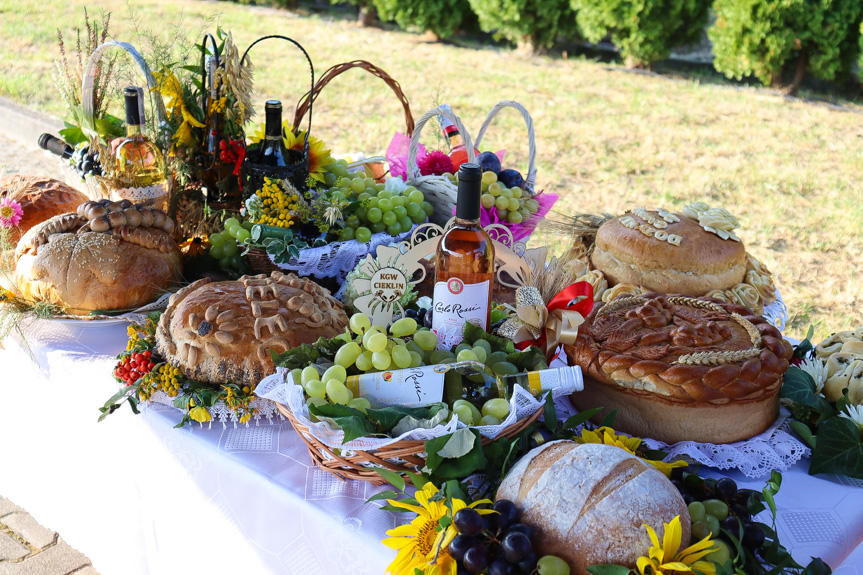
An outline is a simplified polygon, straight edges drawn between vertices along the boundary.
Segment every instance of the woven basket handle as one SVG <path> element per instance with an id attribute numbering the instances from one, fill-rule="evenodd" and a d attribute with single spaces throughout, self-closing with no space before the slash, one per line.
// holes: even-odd
<path id="1" fill-rule="evenodd" d="M 404 110 L 406 129 L 407 135 L 412 135 L 414 128 L 414 120 L 410 108 L 409 102 L 399 83 L 386 72 L 368 61 L 360 60 L 338 64 L 327 70 L 316 83 L 312 92 L 308 92 L 302 97 L 297 106 L 294 118 L 293 126 L 296 132 L 306 113 L 310 108 L 313 101 L 317 99 L 324 87 L 337 76 L 353 68 L 360 68 L 384 81 L 391 89 L 399 100 Z"/>
<path id="2" fill-rule="evenodd" d="M 286 36 L 280 35 L 268 35 L 258 39 L 249 46 L 245 51 L 240 61 L 241 67 L 246 60 L 251 49 L 257 44 L 265 40 L 272 39 L 281 39 L 293 44 L 303 53 L 310 67 L 310 92 L 314 90 L 315 84 L 313 64 L 309 55 L 305 49 L 296 41 Z M 307 158 L 309 154 L 309 141 L 312 119 L 312 103 L 310 103 L 308 111 L 308 127 L 305 134 L 304 141 L 304 153 Z"/>
<path id="3" fill-rule="evenodd" d="M 146 78 L 147 84 L 155 104 L 155 113 L 158 125 L 166 120 L 166 110 L 160 93 L 158 92 L 156 82 L 146 62 L 139 52 L 130 43 L 115 41 L 109 41 L 100 45 L 91 53 L 84 71 L 82 86 L 82 99 L 85 124 L 95 131 L 94 114 L 94 91 L 95 77 L 99 68 L 102 54 L 109 48 L 114 47 L 121 48 L 131 55 L 138 65 Z"/>
<path id="4" fill-rule="evenodd" d="M 504 100 L 497 103 L 489 113 L 482 126 L 475 141 L 475 146 L 479 148 L 481 141 L 485 134 L 491 122 L 500 110 L 508 107 L 512 108 L 520 112 L 524 119 L 528 132 L 529 155 L 528 162 L 528 171 L 525 180 L 525 184 L 531 192 L 535 189 L 536 169 L 535 165 L 536 153 L 535 135 L 533 121 L 527 110 L 520 103 L 510 100 Z"/>
<path id="5" fill-rule="evenodd" d="M 417 162 L 417 157 L 419 145 L 419 139 L 423 129 L 427 122 L 432 118 L 439 116 L 443 116 L 453 122 L 461 135 L 462 135 L 468 156 L 468 162 L 475 162 L 474 146 L 470 136 L 459 117 L 451 112 L 441 107 L 436 107 L 425 113 L 417 122 L 412 135 L 408 152 L 407 173 L 411 180 L 415 181 L 422 177 Z"/>

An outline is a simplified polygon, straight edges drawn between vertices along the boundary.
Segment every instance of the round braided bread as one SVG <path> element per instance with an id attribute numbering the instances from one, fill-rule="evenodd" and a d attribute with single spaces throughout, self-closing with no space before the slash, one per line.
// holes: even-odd
<path id="1" fill-rule="evenodd" d="M 618 299 L 594 309 L 580 329 L 575 345 L 565 348 L 570 360 L 582 368 L 586 377 L 585 391 L 571 396 L 578 409 L 599 406 L 620 409 L 615 426 L 624 431 L 666 441 L 687 439 L 717 443 L 735 441 L 761 432 L 774 420 L 778 407 L 778 392 L 791 355 L 791 348 L 778 331 L 746 308 L 709 299 L 653 294 Z"/>

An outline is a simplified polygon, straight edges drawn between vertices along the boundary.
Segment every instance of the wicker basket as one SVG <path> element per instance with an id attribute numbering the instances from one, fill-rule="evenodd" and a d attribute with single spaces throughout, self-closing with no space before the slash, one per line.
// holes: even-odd
<path id="1" fill-rule="evenodd" d="M 495 105 L 487 116 L 474 142 L 458 117 L 443 108 L 435 108 L 423 115 L 418 122 L 410 143 L 407 167 L 409 182 L 423 191 L 427 200 L 434 206 L 435 211 L 431 219 L 435 224 L 444 225 L 451 219 L 456 202 L 457 188 L 446 176 L 422 176 L 417 165 L 417 156 L 419 148 L 419 135 L 426 122 L 433 117 L 444 116 L 455 124 L 464 140 L 469 162 L 475 161 L 474 151 L 479 148 L 481 141 L 495 116 L 504 108 L 512 108 L 521 113 L 527 127 L 529 148 L 528 169 L 523 188 L 532 194 L 535 188 L 536 172 L 535 162 L 536 158 L 535 135 L 532 118 L 526 109 L 516 101 L 504 100 Z"/>
<path id="2" fill-rule="evenodd" d="M 94 108 L 95 80 L 101 68 L 101 59 L 104 52 L 110 48 L 120 48 L 127 52 L 136 62 L 144 75 L 154 105 L 156 124 L 161 126 L 166 120 L 166 110 L 154 78 L 146 62 L 140 54 L 131 44 L 115 41 L 108 41 L 97 47 L 90 55 L 85 68 L 82 83 L 82 101 L 85 125 L 95 128 Z M 128 188 L 109 178 L 97 176 L 89 176 L 86 180 L 88 196 L 92 199 L 109 198 L 113 200 L 129 199 L 137 204 L 167 210 L 170 196 L 174 186 L 174 179 L 168 176 L 166 187 L 154 186 L 150 188 Z M 111 150 L 97 138 L 91 138 L 91 147 L 97 149 L 103 166 L 107 165 L 105 159 L 111 156 Z"/>
<path id="3" fill-rule="evenodd" d="M 411 479 L 403 473 L 408 472 L 417 473 L 425 464 L 425 442 L 416 440 L 407 440 L 399 441 L 378 450 L 370 451 L 352 450 L 353 455 L 344 456 L 335 453 L 330 447 L 311 435 L 307 426 L 298 421 L 287 406 L 277 402 L 277 408 L 289 421 L 302 440 L 306 443 L 311 458 L 318 467 L 344 480 L 350 479 L 366 481 L 378 486 L 386 482 L 374 469 L 383 468 L 400 474 L 408 483 Z M 538 409 L 535 413 L 504 429 L 498 437 L 510 438 L 522 432 L 542 415 L 543 409 Z M 483 437 L 482 444 L 487 445 L 495 440 Z"/>

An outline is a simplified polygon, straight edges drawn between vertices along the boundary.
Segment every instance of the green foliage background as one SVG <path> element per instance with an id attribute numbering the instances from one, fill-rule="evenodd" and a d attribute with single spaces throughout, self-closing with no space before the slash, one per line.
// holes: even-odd
<path id="1" fill-rule="evenodd" d="M 536 51 L 540 51 L 550 48 L 558 38 L 564 37 L 569 39 L 579 37 L 575 14 L 567 0 L 470 0 L 470 6 L 479 18 L 480 27 L 484 31 L 493 33 L 512 42 Z"/>
<path id="2" fill-rule="evenodd" d="M 577 12 L 577 22 L 585 37 L 592 42 L 598 42 L 610 34 L 612 40 L 628 63 L 640 66 L 647 66 L 668 56 L 673 48 L 696 42 L 706 26 L 710 4 L 702 0 L 571 0 L 571 8 Z"/>

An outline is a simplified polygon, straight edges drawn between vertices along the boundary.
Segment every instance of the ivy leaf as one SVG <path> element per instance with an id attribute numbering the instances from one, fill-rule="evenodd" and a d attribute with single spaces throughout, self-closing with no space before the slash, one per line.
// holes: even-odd
<path id="1" fill-rule="evenodd" d="M 485 467 L 486 461 L 481 445 L 481 438 L 478 431 L 468 428 L 463 428 L 455 433 L 429 440 L 424 444 L 428 455 L 426 465 L 428 471 L 444 479 L 465 478 L 472 473 Z M 463 452 L 467 441 L 465 433 L 471 434 L 474 438 L 471 447 L 462 456 L 445 458 L 439 453 L 443 450 L 448 456 Z M 460 434 L 458 439 L 452 445 L 448 444 L 455 434 Z"/>
<path id="2" fill-rule="evenodd" d="M 835 473 L 857 478 L 863 479 L 863 446 L 858 428 L 854 422 L 844 417 L 834 417 L 825 421 L 819 426 L 817 446 L 814 450 L 809 470 L 810 475 L 821 473 Z"/>
<path id="3" fill-rule="evenodd" d="M 631 573 L 631 569 L 620 565 L 606 564 L 599 564 L 586 567 L 586 570 L 593 575 L 628 575 Z"/>
<path id="4" fill-rule="evenodd" d="M 816 386 L 814 381 L 810 375 L 804 371 L 792 365 L 785 373 L 782 386 L 780 390 L 780 398 L 787 399 L 793 402 L 801 404 L 816 410 L 824 416 L 825 412 L 831 415 L 835 413 L 827 400 L 822 396 L 816 392 Z"/>

